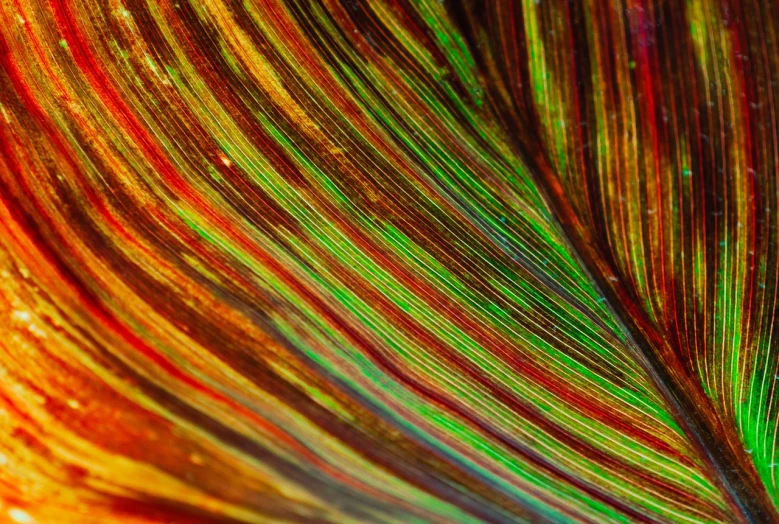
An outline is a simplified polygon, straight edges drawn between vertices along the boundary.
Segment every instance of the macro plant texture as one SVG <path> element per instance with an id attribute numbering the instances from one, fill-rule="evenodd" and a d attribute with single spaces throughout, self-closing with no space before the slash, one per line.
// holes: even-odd
<path id="1" fill-rule="evenodd" d="M 0 523 L 370 522 L 779 522 L 779 14 L 774 0 L 3 0 L 0 4 Z"/>

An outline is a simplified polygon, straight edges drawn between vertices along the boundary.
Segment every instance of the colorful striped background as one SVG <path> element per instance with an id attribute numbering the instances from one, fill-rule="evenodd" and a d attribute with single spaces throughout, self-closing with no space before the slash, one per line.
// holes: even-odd
<path id="1" fill-rule="evenodd" d="M 5 0 L 0 3 L 0 519 L 18 523 L 383 522 L 778 522 L 779 326 L 779 11 L 766 0 Z"/>

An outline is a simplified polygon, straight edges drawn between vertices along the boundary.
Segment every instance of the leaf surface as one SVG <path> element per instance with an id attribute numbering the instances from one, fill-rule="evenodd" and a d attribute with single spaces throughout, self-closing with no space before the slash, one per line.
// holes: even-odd
<path id="1" fill-rule="evenodd" d="M 80 522 L 85 511 L 97 522 L 229 521 L 376 522 L 766 522 L 778 519 L 775 474 L 777 422 L 777 187 L 775 6 L 759 1 L 616 2 L 604 1 L 439 2 L 435 1 L 21 0 L 0 4 L 0 418 L 0 508 L 15 522 Z"/>

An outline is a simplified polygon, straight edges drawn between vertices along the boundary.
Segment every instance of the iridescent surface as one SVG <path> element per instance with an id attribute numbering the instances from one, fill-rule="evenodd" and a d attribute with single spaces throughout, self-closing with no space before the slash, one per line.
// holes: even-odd
<path id="1" fill-rule="evenodd" d="M 18 523 L 145 522 L 766 522 L 779 520 L 776 474 L 779 409 L 776 327 L 779 289 L 779 133 L 774 99 L 779 97 L 779 14 L 773 2 L 758 0 L 617 1 L 241 0 L 8 0 L 0 3 L 0 519 Z"/>

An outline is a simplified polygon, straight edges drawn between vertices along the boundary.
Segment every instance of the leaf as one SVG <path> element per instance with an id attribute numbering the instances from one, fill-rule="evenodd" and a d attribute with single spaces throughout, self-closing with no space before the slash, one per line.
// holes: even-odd
<path id="1" fill-rule="evenodd" d="M 0 432 L 0 511 L 18 522 L 148 522 L 477 522 L 766 522 L 779 520 L 775 467 L 778 414 L 776 327 L 778 273 L 776 71 L 779 66 L 776 6 L 757 0 L 658 2 L 527 0 L 512 2 L 199 0 L 25 0 L 0 4 Z"/>

